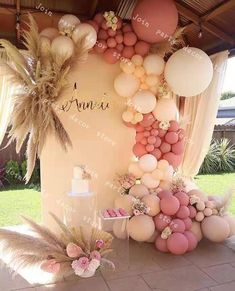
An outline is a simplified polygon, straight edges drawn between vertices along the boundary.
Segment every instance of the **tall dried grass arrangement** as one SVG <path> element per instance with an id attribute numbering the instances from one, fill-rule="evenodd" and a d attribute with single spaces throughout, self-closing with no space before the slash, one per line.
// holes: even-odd
<path id="1" fill-rule="evenodd" d="M 85 39 L 75 45 L 75 54 L 70 60 L 63 60 L 52 54 L 50 48 L 49 44 L 41 39 L 38 31 L 38 27 L 33 17 L 29 14 L 28 30 L 23 31 L 24 44 L 27 50 L 26 56 L 18 49 L 7 40 L 0 39 L 0 46 L 2 46 L 7 54 L 8 60 L 4 57 L 4 53 L 0 55 L 0 62 L 6 65 L 11 75 L 12 82 L 18 85 L 19 90 L 16 90 L 14 96 L 14 108 L 12 117 L 10 121 L 9 143 L 16 140 L 16 151 L 19 152 L 25 140 L 28 136 L 27 151 L 27 172 L 25 177 L 26 183 L 30 180 L 35 164 L 36 159 L 40 154 L 48 133 L 53 133 L 65 150 L 72 144 L 69 136 L 56 113 L 58 109 L 57 102 L 62 90 L 66 88 L 67 82 L 66 78 L 72 65 L 85 61 L 88 55 L 88 50 L 86 46 Z"/>

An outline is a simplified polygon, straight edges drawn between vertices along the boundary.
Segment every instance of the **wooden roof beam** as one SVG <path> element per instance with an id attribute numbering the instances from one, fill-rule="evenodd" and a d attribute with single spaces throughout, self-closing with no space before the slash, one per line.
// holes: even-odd
<path id="1" fill-rule="evenodd" d="M 211 11 L 207 13 L 201 17 L 201 20 L 206 21 L 210 20 L 210 19 L 214 18 L 219 15 L 234 7 L 235 5 L 235 0 L 230 0 L 228 1 L 227 1 L 221 4 Z"/>

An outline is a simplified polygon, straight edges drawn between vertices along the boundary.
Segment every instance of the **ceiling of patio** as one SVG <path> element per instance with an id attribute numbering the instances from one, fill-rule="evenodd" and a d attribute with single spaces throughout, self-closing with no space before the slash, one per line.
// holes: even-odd
<path id="1" fill-rule="evenodd" d="M 27 12 L 32 12 L 37 21 L 40 30 L 50 26 L 56 26 L 59 19 L 63 14 L 70 13 L 76 15 L 82 20 L 91 18 L 97 12 L 113 10 L 118 12 L 121 17 L 129 20 L 131 16 L 131 11 L 138 0 L 68 0 L 64 1 L 42 0 L 38 1 L 30 0 L 0 0 L 0 37 L 9 39 L 20 47 L 20 31 L 16 29 L 17 19 L 20 21 L 20 29 L 24 26 L 23 22 L 27 19 Z M 185 26 L 185 38 L 186 44 L 200 48 L 210 54 L 227 49 L 231 50 L 231 55 L 235 55 L 235 0 L 175 0 L 180 15 L 179 22 L 179 26 Z M 40 4 L 53 14 L 51 16 L 40 11 L 37 7 Z M 199 38 L 200 29 L 203 37 Z"/>

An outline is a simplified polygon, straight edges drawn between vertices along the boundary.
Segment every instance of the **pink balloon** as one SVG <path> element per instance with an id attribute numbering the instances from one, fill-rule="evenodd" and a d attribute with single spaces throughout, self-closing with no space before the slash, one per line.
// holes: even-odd
<path id="1" fill-rule="evenodd" d="M 150 153 L 151 152 L 154 150 L 154 145 L 150 144 L 146 145 L 146 151 Z"/>
<path id="2" fill-rule="evenodd" d="M 150 137 L 150 132 L 148 131 L 144 131 L 144 136 L 146 137 Z"/>
<path id="3" fill-rule="evenodd" d="M 157 148 L 160 147 L 160 146 L 162 142 L 161 138 L 157 136 L 156 139 L 155 147 Z"/>
<path id="4" fill-rule="evenodd" d="M 109 28 L 108 31 L 108 35 L 111 37 L 115 37 L 117 32 L 111 28 Z"/>
<path id="5" fill-rule="evenodd" d="M 158 215 L 154 217 L 154 222 L 157 230 L 162 231 L 170 224 L 172 220 L 171 217 L 166 215 L 162 213 L 159 213 Z"/>
<path id="6" fill-rule="evenodd" d="M 182 157 L 178 156 L 171 152 L 167 153 L 163 155 L 163 159 L 167 160 L 168 161 L 170 165 L 172 165 L 174 169 L 178 167 L 180 165 Z"/>
<path id="7" fill-rule="evenodd" d="M 129 24 L 124 24 L 122 28 L 122 30 L 125 34 L 125 32 L 129 32 L 133 31 L 132 26 Z"/>
<path id="8" fill-rule="evenodd" d="M 158 135 L 158 130 L 156 129 L 152 129 L 151 131 L 151 135 L 156 136 Z"/>
<path id="9" fill-rule="evenodd" d="M 149 136 L 147 140 L 150 145 L 151 143 L 151 145 L 155 144 L 157 140 L 156 137 L 152 136 Z M 153 148 L 154 150 L 154 147 Z"/>
<path id="10" fill-rule="evenodd" d="M 171 145 L 165 142 L 163 142 L 160 147 L 160 149 L 162 153 L 166 153 L 171 151 Z"/>
<path id="11" fill-rule="evenodd" d="M 112 48 L 108 48 L 104 53 L 104 58 L 106 61 L 107 62 L 110 64 L 112 64 L 116 63 L 119 59 L 119 55 L 120 55 L 117 50 Z"/>
<path id="12" fill-rule="evenodd" d="M 155 119 L 152 113 L 147 113 L 149 114 L 144 114 L 143 116 L 143 120 L 139 123 L 141 126 L 146 127 L 150 126 L 154 123 Z"/>
<path id="13" fill-rule="evenodd" d="M 147 138 L 145 137 L 141 139 L 140 143 L 143 145 L 147 145 L 148 143 Z"/>
<path id="14" fill-rule="evenodd" d="M 141 143 L 136 143 L 133 147 L 133 152 L 135 156 L 140 157 L 144 155 L 145 154 L 147 154 L 147 152 L 144 145 L 140 144 Z"/>
<path id="15" fill-rule="evenodd" d="M 169 197 L 164 197 L 160 202 L 160 207 L 163 213 L 167 215 L 175 215 L 179 209 L 180 208 L 180 204 L 177 198 L 173 196 Z"/>
<path id="16" fill-rule="evenodd" d="M 192 226 L 192 221 L 190 217 L 189 217 L 185 219 L 183 219 L 185 225 L 185 229 L 188 230 L 190 230 Z"/>
<path id="17" fill-rule="evenodd" d="M 188 216 L 189 218 L 190 212 L 190 211 L 188 207 L 186 206 L 180 206 L 180 207 L 177 213 L 176 214 L 177 217 L 183 219 L 187 218 Z"/>
<path id="18" fill-rule="evenodd" d="M 178 142 L 178 134 L 175 132 L 168 132 L 167 134 L 166 132 L 165 138 L 166 142 L 168 142 L 170 144 L 174 144 Z"/>
<path id="19" fill-rule="evenodd" d="M 122 44 L 117 44 L 116 49 L 120 52 L 122 52 L 124 48 L 124 45 Z"/>
<path id="20" fill-rule="evenodd" d="M 155 156 L 158 161 L 161 157 L 161 151 L 160 150 L 155 148 L 151 153 L 151 154 Z"/>
<path id="21" fill-rule="evenodd" d="M 107 30 L 110 28 L 107 26 L 107 22 L 108 21 L 104 20 L 101 25 L 102 29 Z"/>
<path id="22" fill-rule="evenodd" d="M 107 31 L 106 31 L 102 29 L 100 29 L 97 36 L 98 40 L 107 40 L 109 36 L 108 35 Z"/>
<path id="23" fill-rule="evenodd" d="M 178 155 L 179 155 L 183 154 L 184 150 L 184 140 L 181 140 L 176 143 L 172 145 L 172 152 Z"/>
<path id="24" fill-rule="evenodd" d="M 171 197 L 173 195 L 172 192 L 165 190 L 161 191 L 160 191 L 157 196 L 161 199 L 162 199 L 166 197 Z"/>
<path id="25" fill-rule="evenodd" d="M 188 206 L 189 202 L 189 196 L 184 192 L 178 192 L 173 195 L 179 200 L 179 201 L 181 205 Z"/>
<path id="26" fill-rule="evenodd" d="M 188 249 L 187 251 L 189 252 L 193 250 L 197 247 L 198 241 L 194 233 L 190 231 L 185 231 L 185 233 L 184 234 L 188 241 Z"/>
<path id="27" fill-rule="evenodd" d="M 104 17 L 102 13 L 97 13 L 94 18 L 94 21 L 100 26 L 104 20 Z"/>
<path id="28" fill-rule="evenodd" d="M 138 132 L 137 131 L 136 136 L 135 138 L 136 142 L 140 142 L 143 138 L 144 137 L 143 132 Z"/>
<path id="29" fill-rule="evenodd" d="M 155 129 L 158 129 L 159 127 L 159 122 L 157 120 L 153 123 L 152 127 Z M 154 117 L 154 119 L 155 119 L 155 118 Z"/>
<path id="30" fill-rule="evenodd" d="M 151 131 L 152 129 L 151 125 L 150 127 L 149 125 L 147 128 L 146 126 L 146 131 Z"/>
<path id="31" fill-rule="evenodd" d="M 135 33 L 133 32 L 125 32 L 124 35 L 124 44 L 127 46 L 133 46 L 135 45 L 137 41 L 137 37 Z"/>
<path id="32" fill-rule="evenodd" d="M 189 217 L 192 219 L 196 216 L 197 212 L 198 211 L 194 208 L 196 207 L 194 207 L 190 205 L 191 206 L 188 206 L 190 213 Z"/>
<path id="33" fill-rule="evenodd" d="M 101 40 L 97 41 L 97 42 L 94 47 L 94 51 L 97 53 L 101 53 L 100 54 L 104 53 L 107 48 L 107 44 L 105 40 Z"/>
<path id="34" fill-rule="evenodd" d="M 160 251 L 165 253 L 169 252 L 168 248 L 167 247 L 167 240 L 162 239 L 161 236 L 159 236 L 156 238 L 155 245 L 156 249 Z"/>
<path id="35" fill-rule="evenodd" d="M 144 127 L 138 124 L 134 126 L 136 127 L 135 128 L 137 132 L 143 132 L 145 130 Z"/>
<path id="36" fill-rule="evenodd" d="M 121 34 L 119 34 L 115 36 L 115 39 L 118 44 L 122 44 L 123 42 L 123 35 Z"/>
<path id="37" fill-rule="evenodd" d="M 134 48 L 131 46 L 125 46 L 122 52 L 122 56 L 125 58 L 131 59 L 135 53 Z"/>
<path id="38" fill-rule="evenodd" d="M 170 126 L 168 130 L 168 131 L 172 131 L 176 132 L 179 128 L 179 123 L 177 121 L 173 120 L 174 121 L 170 121 Z"/>
<path id="39" fill-rule="evenodd" d="M 110 37 L 110 38 L 107 39 L 107 43 L 108 47 L 113 48 L 115 48 L 117 44 L 115 38 Z"/>
<path id="40" fill-rule="evenodd" d="M 148 42 L 141 41 L 137 41 L 137 43 L 135 45 L 135 53 L 144 57 L 145 56 L 149 53 L 150 49 L 150 44 L 146 43 Z"/>
<path id="41" fill-rule="evenodd" d="M 172 233 L 167 240 L 167 246 L 170 252 L 176 255 L 181 255 L 187 252 L 187 251 L 189 247 L 189 243 L 187 238 L 184 234 L 178 233 Z"/>
<path id="42" fill-rule="evenodd" d="M 159 137 L 163 138 L 161 137 L 164 137 L 166 135 L 167 131 L 162 129 L 157 130 L 159 131 L 159 135 L 158 133 Z"/>
<path id="43" fill-rule="evenodd" d="M 178 232 L 183 233 L 185 230 L 185 224 L 183 220 L 179 219 L 176 218 L 175 220 L 174 218 L 170 224 L 170 227 L 173 232 Z"/>
<path id="44" fill-rule="evenodd" d="M 143 0 L 138 3 L 133 12 L 132 17 L 132 26 L 137 35 L 140 39 L 150 43 L 157 43 L 167 41 L 169 37 L 173 35 L 176 29 L 178 22 L 178 12 L 173 0 Z"/>

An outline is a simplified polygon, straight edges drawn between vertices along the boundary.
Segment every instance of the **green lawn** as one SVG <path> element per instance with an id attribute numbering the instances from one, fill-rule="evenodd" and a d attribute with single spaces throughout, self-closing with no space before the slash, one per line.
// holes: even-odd
<path id="1" fill-rule="evenodd" d="M 22 214 L 28 216 L 39 222 L 41 219 L 41 206 L 40 193 L 32 189 L 26 189 L 22 186 L 15 189 L 5 189 L 0 192 L 0 226 L 15 225 L 23 223 L 19 216 Z M 209 195 L 210 194 L 223 195 L 226 190 L 233 187 L 235 188 L 235 173 L 230 174 L 208 175 L 200 175 L 196 177 L 196 182 L 200 189 L 204 191 Z M 234 196 L 231 204 L 230 211 L 235 215 L 235 196 Z"/>

